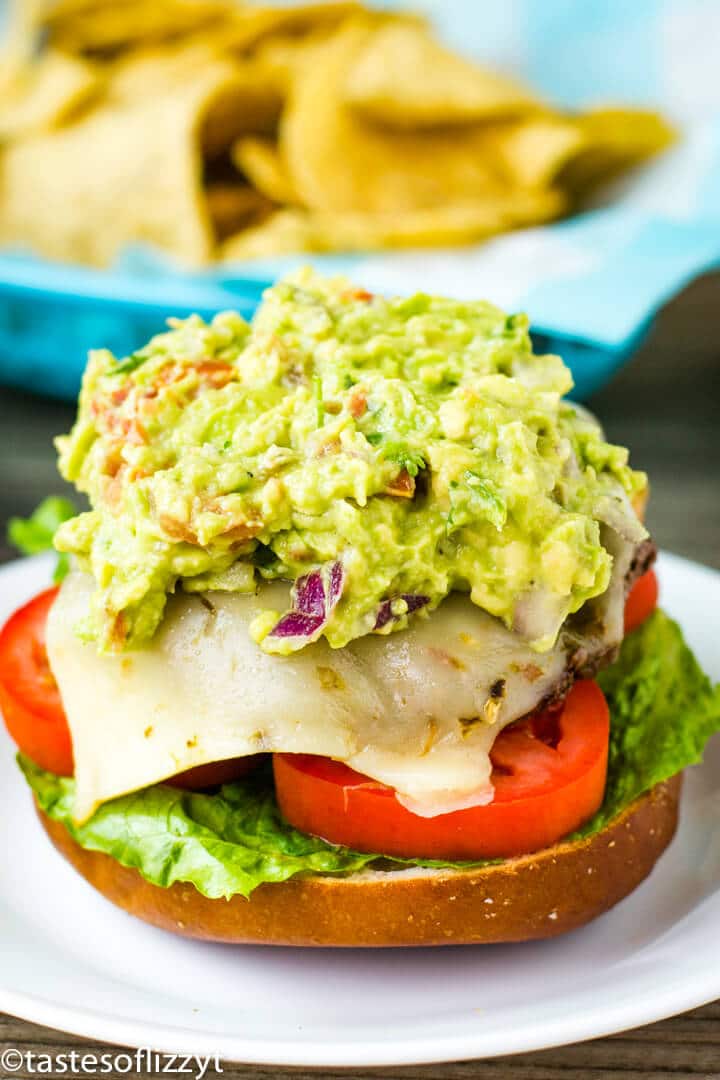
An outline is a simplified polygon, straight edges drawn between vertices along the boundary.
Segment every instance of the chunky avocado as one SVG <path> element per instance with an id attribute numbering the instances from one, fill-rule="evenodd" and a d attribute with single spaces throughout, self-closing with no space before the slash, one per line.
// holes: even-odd
<path id="1" fill-rule="evenodd" d="M 257 639 L 268 652 L 288 653 L 323 634 L 334 648 L 370 632 L 390 633 L 429 613 L 452 590 L 468 591 L 472 601 L 524 635 L 540 650 L 551 647 L 564 618 L 608 586 L 612 558 L 602 541 L 602 523 L 633 516 L 629 497 L 646 487 L 645 475 L 629 470 L 626 449 L 607 444 L 594 420 L 561 399 L 572 387 L 571 375 L 558 356 L 533 354 L 526 316 L 509 316 L 486 302 L 469 303 L 420 294 L 405 299 L 374 296 L 342 279 L 326 280 L 305 269 L 269 289 L 251 324 L 229 311 L 207 323 L 193 315 L 121 362 L 104 350 L 92 352 L 84 378 L 77 421 L 70 435 L 58 439 L 61 473 L 89 496 L 92 509 L 64 524 L 55 537 L 58 550 L 74 553 L 98 584 L 83 632 L 107 652 L 140 645 L 154 635 L 168 596 L 175 588 L 253 590 L 260 579 L 283 578 L 295 583 L 290 602 L 296 620 L 287 634 L 288 614 L 268 611 L 255 628 Z"/>

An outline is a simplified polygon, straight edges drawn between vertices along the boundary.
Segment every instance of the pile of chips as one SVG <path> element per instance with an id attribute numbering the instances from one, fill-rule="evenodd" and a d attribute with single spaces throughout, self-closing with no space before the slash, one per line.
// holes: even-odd
<path id="1" fill-rule="evenodd" d="M 660 151 L 672 141 L 673 131 L 659 115 L 645 111 L 611 107 L 578 114 L 561 113 L 514 79 L 482 68 L 445 48 L 422 17 L 369 10 L 353 0 L 280 6 L 220 0 L 19 0 L 0 62 L 0 244 L 27 247 L 52 258 L 105 266 L 129 243 L 145 242 L 160 247 L 188 265 L 306 251 L 344 251 L 448 245 L 475 242 L 508 229 L 544 222 L 575 209 L 598 184 Z"/>

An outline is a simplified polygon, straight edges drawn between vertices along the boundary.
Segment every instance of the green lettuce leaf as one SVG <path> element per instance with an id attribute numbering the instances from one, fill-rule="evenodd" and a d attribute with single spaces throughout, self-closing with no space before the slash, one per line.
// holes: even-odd
<path id="1" fill-rule="evenodd" d="M 73 823 L 74 780 L 46 773 L 22 756 L 19 762 L 41 808 L 53 819 L 62 823 L 81 846 L 113 856 L 125 866 L 137 868 L 149 882 L 166 887 L 177 881 L 192 882 L 205 897 L 216 898 L 247 895 L 263 882 L 280 882 L 300 873 L 352 873 L 372 862 L 375 856 L 354 854 L 294 830 L 282 822 L 268 776 L 224 786 L 219 793 L 211 795 L 185 792 L 167 785 L 158 785 L 115 800 L 100 807 L 89 821 L 80 825 Z"/>
<path id="2" fill-rule="evenodd" d="M 83 847 L 109 854 L 126 866 L 135 867 L 152 883 L 166 887 L 177 881 L 191 882 L 206 897 L 248 896 L 259 884 L 283 881 L 299 874 L 350 874 L 368 867 L 379 869 L 410 865 L 433 867 L 471 867 L 487 863 L 445 863 L 435 860 L 406 860 L 350 851 L 297 831 L 284 822 L 278 810 L 269 769 L 224 787 L 216 794 L 189 793 L 161 784 L 104 804 L 87 823 L 77 824 L 72 819 L 74 781 L 45 772 L 21 756 L 20 764 L 42 810 L 65 827 Z M 593 835 L 650 787 L 699 761 L 707 738 L 720 728 L 720 687 L 713 688 L 686 645 L 678 625 L 659 611 L 625 641 L 618 661 L 599 678 L 610 703 L 612 723 L 607 793 L 602 808 L 575 837 Z"/>
<path id="3" fill-rule="evenodd" d="M 685 642 L 679 625 L 659 609 L 637 630 L 624 640 L 618 660 L 597 677 L 608 701 L 611 715 L 611 731 L 607 788 L 603 807 L 582 832 L 598 830 L 638 797 L 658 783 L 668 779 L 686 767 L 700 762 L 706 742 L 720 727 L 720 684 L 713 686 Z"/>
<path id="4" fill-rule="evenodd" d="M 7 532 L 8 541 L 24 555 L 40 554 L 53 548 L 53 537 L 59 526 L 65 521 L 75 516 L 77 510 L 71 501 L 61 496 L 47 496 L 37 507 L 29 518 L 25 519 L 14 517 L 9 520 Z M 58 583 L 64 578 L 69 568 L 69 557 L 65 554 L 59 554 L 53 580 Z"/>

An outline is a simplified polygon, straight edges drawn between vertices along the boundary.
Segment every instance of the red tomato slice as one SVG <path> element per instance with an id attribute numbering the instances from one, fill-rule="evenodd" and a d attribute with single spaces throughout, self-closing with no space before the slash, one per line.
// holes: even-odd
<path id="1" fill-rule="evenodd" d="M 498 736 L 491 755 L 495 796 L 492 803 L 430 818 L 418 817 L 399 803 L 393 790 L 329 759 L 308 755 L 275 754 L 274 769 L 278 802 L 285 819 L 299 830 L 357 850 L 406 857 L 436 858 L 451 861 L 512 856 L 532 852 L 551 845 L 589 819 L 602 803 L 606 777 L 610 716 L 604 696 L 595 681 L 576 682 L 561 708 L 516 722 Z"/>
<path id="2" fill-rule="evenodd" d="M 0 632 L 0 706 L 9 732 L 21 751 L 41 767 L 58 775 L 69 776 L 73 774 L 72 744 L 60 695 L 49 667 L 45 643 L 45 627 L 48 613 L 57 593 L 57 588 L 51 588 L 41 593 L 13 614 Z"/>
<path id="3" fill-rule="evenodd" d="M 626 634 L 634 630 L 639 626 L 650 616 L 657 606 L 659 589 L 658 582 L 655 572 L 651 568 L 634 583 L 626 600 L 624 629 Z"/>

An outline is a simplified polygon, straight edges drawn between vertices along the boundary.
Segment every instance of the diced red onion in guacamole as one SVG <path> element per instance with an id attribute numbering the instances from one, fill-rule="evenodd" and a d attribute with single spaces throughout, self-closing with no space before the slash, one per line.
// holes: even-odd
<path id="1" fill-rule="evenodd" d="M 281 617 L 268 636 L 268 639 L 281 638 L 288 644 L 292 638 L 292 649 L 299 649 L 319 638 L 342 594 L 345 576 L 341 563 L 336 561 L 297 579 L 292 588 L 291 593 L 292 608 Z"/>

